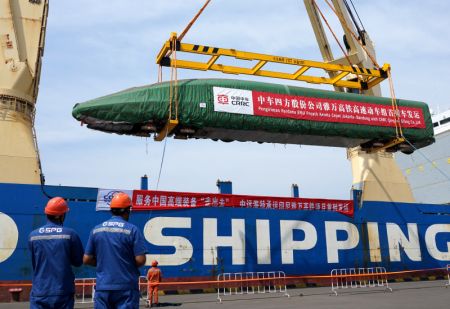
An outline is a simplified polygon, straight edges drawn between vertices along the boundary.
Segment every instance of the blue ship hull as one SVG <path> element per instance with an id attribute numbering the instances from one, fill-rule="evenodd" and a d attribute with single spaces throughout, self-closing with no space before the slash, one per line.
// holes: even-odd
<path id="1" fill-rule="evenodd" d="M 328 274 L 335 268 L 384 266 L 389 271 L 429 269 L 445 267 L 450 261 L 450 206 L 378 202 L 367 202 L 359 206 L 355 197 L 355 213 L 353 218 L 341 214 L 322 211 L 301 211 L 234 208 L 204 208 L 139 212 L 132 212 L 130 221 L 142 230 L 148 242 L 149 260 L 158 256 L 165 278 L 214 277 L 221 272 L 266 271 L 280 270 L 289 275 L 305 275 Z M 43 208 L 48 199 L 43 193 L 42 189 L 51 196 L 62 196 L 68 199 L 70 209 L 65 225 L 76 229 L 85 245 L 90 231 L 95 225 L 110 217 L 109 212 L 95 210 L 97 188 L 91 188 L 8 184 L 0 184 L 0 215 L 7 224 L 2 226 L 3 240 L 17 227 L 18 237 L 17 244 L 3 247 L 0 262 L 0 281 L 19 280 L 31 280 L 32 272 L 27 240 L 29 233 L 46 222 Z M 85 266 L 74 270 L 77 277 L 96 277 L 94 268 Z M 143 274 L 148 267 L 142 267 Z"/>

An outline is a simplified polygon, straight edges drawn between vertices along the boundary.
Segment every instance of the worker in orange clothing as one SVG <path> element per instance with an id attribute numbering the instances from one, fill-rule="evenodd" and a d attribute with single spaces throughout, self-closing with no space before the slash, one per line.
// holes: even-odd
<path id="1" fill-rule="evenodd" d="M 159 306 L 158 301 L 158 291 L 159 283 L 161 282 L 162 278 L 162 274 L 161 270 L 157 267 L 158 263 L 156 260 L 153 260 L 151 264 L 152 267 L 148 270 L 147 275 L 148 291 L 148 295 L 147 306 L 153 307 L 152 306 L 154 305 Z"/>

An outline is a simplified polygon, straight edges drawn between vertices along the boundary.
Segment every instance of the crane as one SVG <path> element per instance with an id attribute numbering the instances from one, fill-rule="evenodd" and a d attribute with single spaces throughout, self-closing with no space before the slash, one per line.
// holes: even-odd
<path id="1" fill-rule="evenodd" d="M 335 58 L 324 29 L 323 21 L 327 22 L 315 0 L 304 0 L 304 4 L 314 31 L 315 36 L 324 62 L 306 60 L 297 58 L 270 55 L 182 42 L 182 38 L 211 0 L 208 0 L 183 33 L 179 36 L 175 33 L 166 41 L 158 54 L 156 62 L 161 66 L 166 66 L 175 69 L 180 68 L 207 71 L 208 70 L 231 74 L 242 74 L 300 81 L 316 84 L 325 84 L 332 85 L 337 92 L 354 92 L 374 96 L 381 97 L 381 90 L 379 83 L 389 77 L 390 71 L 390 64 L 379 66 L 376 61 L 374 45 L 368 34 L 357 22 L 347 0 L 325 0 L 332 11 L 336 14 L 344 32 L 345 57 Z M 411 151 L 401 133 L 400 119 L 396 116 L 395 125 L 398 137 L 384 144 L 378 145 L 373 145 L 372 151 L 362 151 L 361 147 L 348 149 L 347 156 L 351 162 L 353 179 L 352 188 L 362 190 L 361 201 L 368 200 L 405 202 L 413 202 L 414 200 L 410 186 L 395 161 L 391 150 L 405 147 L 405 151 Z M 161 141 L 177 126 L 178 120 L 169 113 L 169 120 L 164 128 L 156 135 L 155 139 Z M 269 63 L 282 64 L 293 67 L 293 72 L 286 72 L 271 70 L 264 70 L 264 66 Z M 220 62 L 220 57 L 232 57 L 239 61 L 251 61 L 252 66 L 230 65 Z M 195 60 L 182 60 L 179 56 L 185 53 L 207 56 L 207 61 Z M 318 69 L 322 75 L 316 76 L 308 74 L 309 69 Z M 398 108 L 392 92 L 394 116 L 398 114 Z"/>
<path id="2" fill-rule="evenodd" d="M 43 182 L 34 126 L 35 105 L 38 93 L 41 70 L 41 60 L 44 48 L 46 24 L 48 13 L 48 0 L 11 1 L 7 0 L 0 0 L 0 111 L 0 183 L 9 183 L 39 184 Z"/>
<path id="3" fill-rule="evenodd" d="M 352 182 L 353 189 L 360 189 L 362 193 L 361 201 L 369 200 L 404 202 L 414 202 L 414 198 L 409 184 L 397 164 L 394 158 L 394 154 L 386 151 L 382 151 L 370 153 L 362 151 L 360 147 L 347 149 L 347 156 L 351 163 L 353 179 Z M 304 4 L 306 9 L 320 50 L 324 61 L 330 64 L 338 64 L 345 63 L 350 58 L 351 63 L 361 66 L 371 66 L 376 59 L 374 45 L 367 32 L 360 27 L 355 18 L 346 0 L 332 0 L 332 4 L 327 0 L 326 1 L 337 15 L 345 35 L 344 36 L 346 44 L 347 56 L 348 57 L 335 58 L 330 48 L 330 45 L 325 32 L 320 12 L 315 0 L 304 0 Z M 361 90 L 364 95 L 381 96 L 381 90 L 380 85 L 375 85 L 373 88 Z M 341 87 L 335 87 L 336 91 L 346 91 Z M 329 71 L 330 77 L 335 73 Z M 354 36 L 355 32 L 359 36 Z"/>

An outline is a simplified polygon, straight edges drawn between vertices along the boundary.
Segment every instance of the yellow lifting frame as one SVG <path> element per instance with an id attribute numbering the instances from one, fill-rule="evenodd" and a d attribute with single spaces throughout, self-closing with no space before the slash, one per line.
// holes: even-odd
<path id="1" fill-rule="evenodd" d="M 369 69 L 356 66 L 334 64 L 316 61 L 305 60 L 301 59 L 248 52 L 232 49 L 228 49 L 183 43 L 178 40 L 176 33 L 172 33 L 171 37 L 164 45 L 157 56 L 156 63 L 163 66 L 206 71 L 208 70 L 217 71 L 229 74 L 242 74 L 284 79 L 302 81 L 315 84 L 328 84 L 339 87 L 354 88 L 352 89 L 366 90 L 378 84 L 388 77 L 387 73 L 390 68 L 390 64 L 384 64 L 381 69 Z M 221 56 L 233 57 L 240 60 L 258 61 L 253 67 L 247 68 L 221 64 L 217 63 Z M 298 67 L 294 73 L 271 71 L 261 69 L 268 63 L 273 63 L 284 64 Z M 206 55 L 211 56 L 207 62 L 181 60 L 177 58 L 182 52 L 186 53 Z M 325 73 L 332 72 L 336 73 L 334 77 L 325 77 L 306 75 L 304 74 L 311 69 L 322 69 Z M 170 58 L 173 44 L 176 44 L 177 59 Z M 357 75 L 359 78 L 355 80 L 345 80 L 344 78 L 351 74 Z"/>
<path id="2" fill-rule="evenodd" d="M 378 152 L 383 150 L 387 150 L 387 149 L 400 144 L 406 141 L 407 140 L 403 137 L 397 137 L 392 140 L 388 142 L 382 146 L 378 147 L 374 147 L 365 151 L 368 153 L 373 153 Z"/>
<path id="3" fill-rule="evenodd" d="M 179 123 L 177 119 L 169 119 L 166 123 L 163 129 L 154 136 L 154 140 L 157 141 L 163 141 L 173 130 L 178 124 Z"/>

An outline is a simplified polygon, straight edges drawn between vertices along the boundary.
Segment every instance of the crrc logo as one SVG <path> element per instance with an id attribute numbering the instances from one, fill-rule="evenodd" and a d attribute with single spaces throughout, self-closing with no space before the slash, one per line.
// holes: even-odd
<path id="1" fill-rule="evenodd" d="M 228 95 L 220 94 L 218 94 L 217 97 L 217 102 L 221 104 L 229 104 Z"/>

